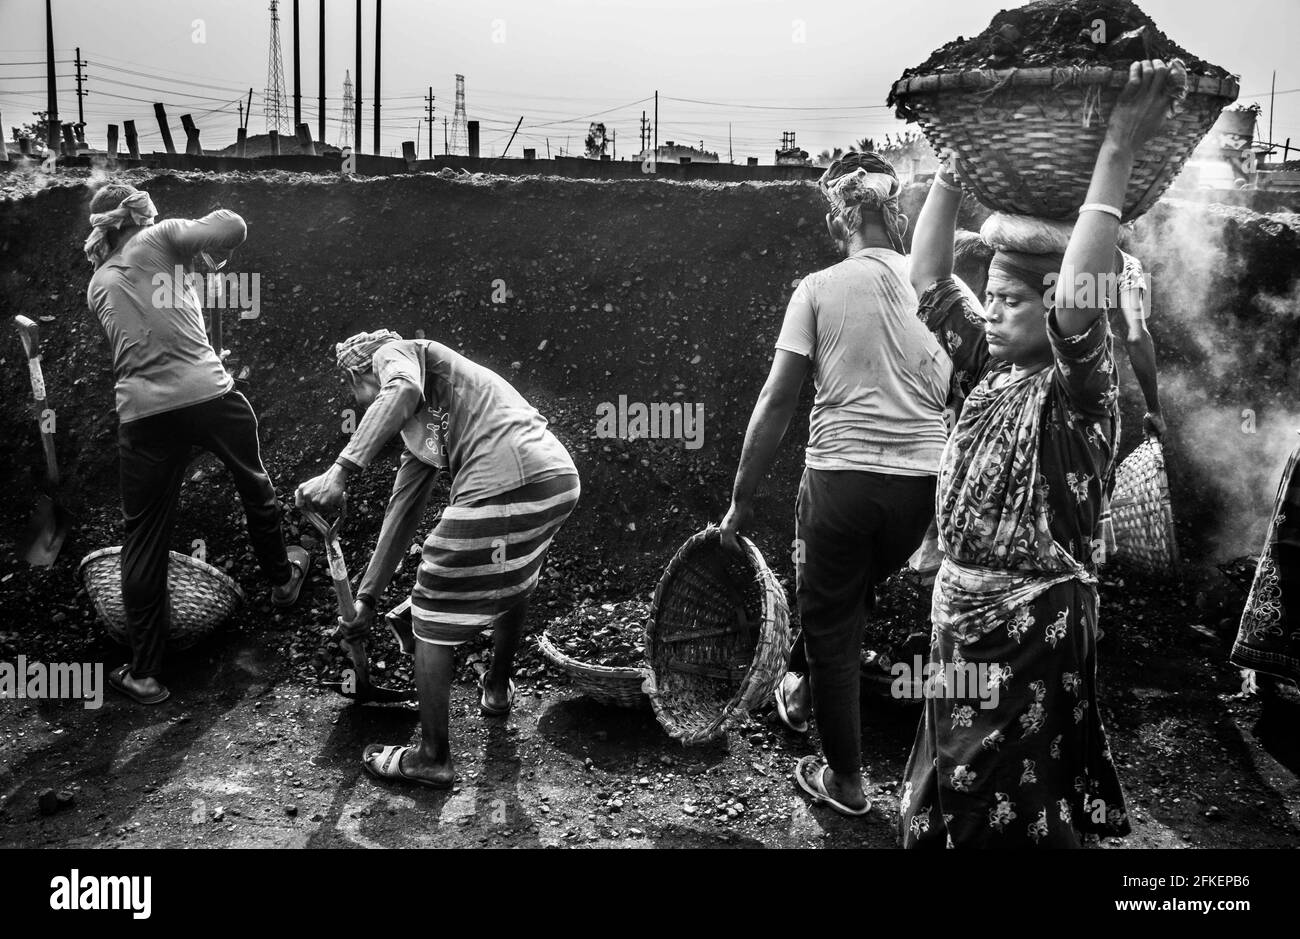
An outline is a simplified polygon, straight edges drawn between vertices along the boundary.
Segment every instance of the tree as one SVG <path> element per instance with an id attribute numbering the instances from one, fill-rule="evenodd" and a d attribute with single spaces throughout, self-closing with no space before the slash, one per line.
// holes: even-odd
<path id="1" fill-rule="evenodd" d="M 12 138 L 15 143 L 24 139 L 32 141 L 35 149 L 47 149 L 47 138 L 48 128 L 47 111 L 32 112 L 37 121 L 25 124 L 21 127 L 12 127 Z"/>
<path id="2" fill-rule="evenodd" d="M 832 151 L 824 149 L 818 154 L 815 160 L 814 165 L 821 167 L 828 167 L 845 154 L 841 148 L 837 147 Z"/>
<path id="3" fill-rule="evenodd" d="M 585 142 L 586 151 L 585 156 L 590 159 L 600 159 L 604 156 L 607 146 L 606 128 L 604 123 L 591 123 Z"/>

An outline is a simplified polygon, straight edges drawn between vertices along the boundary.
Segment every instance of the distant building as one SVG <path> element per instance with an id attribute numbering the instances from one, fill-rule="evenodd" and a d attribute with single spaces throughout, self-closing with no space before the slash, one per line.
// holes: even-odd
<path id="1" fill-rule="evenodd" d="M 718 153 L 686 145 L 677 144 L 673 141 L 668 141 L 657 148 L 647 148 L 636 156 L 639 161 L 644 162 L 653 158 L 656 162 L 679 163 L 720 163 Z"/>

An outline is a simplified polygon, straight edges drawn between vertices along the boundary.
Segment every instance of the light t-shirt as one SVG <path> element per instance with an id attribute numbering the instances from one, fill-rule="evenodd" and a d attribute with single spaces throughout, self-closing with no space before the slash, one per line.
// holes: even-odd
<path id="1" fill-rule="evenodd" d="M 185 279 L 192 258 L 203 250 L 229 251 L 244 242 L 247 229 L 240 215 L 221 209 L 198 220 L 169 219 L 141 229 L 93 273 L 87 289 L 87 303 L 104 328 L 111 347 L 116 383 L 116 407 L 122 423 L 218 398 L 233 389 L 233 381 L 209 341 L 197 293 Z"/>
<path id="2" fill-rule="evenodd" d="M 401 436 L 407 450 L 418 460 L 451 474 L 450 504 L 470 503 L 553 477 L 577 472 L 568 451 L 548 429 L 547 421 L 505 379 L 440 343 L 427 340 L 404 340 L 385 343 L 374 354 L 372 366 L 382 389 L 372 408 L 382 407 L 392 396 L 384 391 L 406 382 L 420 389 L 423 399 L 401 426 Z M 367 466 L 386 441 L 371 438 L 364 422 L 338 459 L 359 469 Z"/>
<path id="3" fill-rule="evenodd" d="M 867 248 L 828 268 L 809 275 L 800 282 L 789 303 L 776 347 L 811 359 L 815 391 L 805 465 L 816 470 L 859 470 L 904 475 L 935 475 L 947 437 L 944 412 L 952 371 L 952 362 L 917 313 L 918 299 L 909 282 L 906 257 L 887 248 Z"/>

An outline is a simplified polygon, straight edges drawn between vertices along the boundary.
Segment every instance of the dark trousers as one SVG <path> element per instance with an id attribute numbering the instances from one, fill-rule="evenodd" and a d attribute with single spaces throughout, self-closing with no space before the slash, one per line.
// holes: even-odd
<path id="1" fill-rule="evenodd" d="M 214 453 L 231 472 L 244 507 L 250 539 L 260 567 L 272 584 L 281 585 L 291 576 L 275 490 L 261 459 L 257 418 L 247 399 L 235 390 L 219 398 L 121 424 L 118 433 L 121 497 L 126 530 L 122 556 L 122 589 L 132 652 L 131 676 L 138 678 L 156 677 L 160 671 L 170 624 L 170 607 L 167 578 L 174 517 L 184 477 L 195 447 Z"/>
<path id="2" fill-rule="evenodd" d="M 861 770 L 860 655 L 866 615 L 873 606 L 875 587 L 905 563 L 921 542 L 934 514 L 935 476 L 904 476 L 862 471 L 828 471 L 805 469 L 797 497 L 796 534 L 803 558 L 797 565 L 797 598 L 802 627 L 791 669 L 796 670 L 805 657 L 813 696 L 813 709 L 827 762 L 835 773 L 855 773 Z"/>

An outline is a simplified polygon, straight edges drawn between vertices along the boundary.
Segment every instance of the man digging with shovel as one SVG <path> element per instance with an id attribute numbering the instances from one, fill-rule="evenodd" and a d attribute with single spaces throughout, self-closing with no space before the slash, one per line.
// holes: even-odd
<path id="1" fill-rule="evenodd" d="M 170 691 L 158 681 L 170 624 L 168 584 L 169 546 L 180 490 L 195 446 L 215 454 L 231 472 L 243 503 L 250 538 L 261 569 L 273 586 L 272 603 L 281 608 L 297 602 L 309 565 L 309 555 L 300 545 L 286 549 L 275 490 L 261 459 L 257 418 L 209 343 L 196 291 L 174 275 L 201 252 L 228 252 L 244 242 L 247 228 L 238 214 L 220 209 L 198 220 L 170 219 L 154 225 L 156 210 L 148 194 L 129 185 L 109 184 L 94 194 L 90 207 L 92 231 L 83 248 L 95 270 L 87 290 L 88 305 L 104 328 L 112 350 L 116 385 L 121 496 L 126 533 L 122 553 L 122 589 L 133 660 L 108 675 L 111 686 L 142 705 L 166 701 Z"/>
<path id="2" fill-rule="evenodd" d="M 480 710 L 487 716 L 505 716 L 512 706 L 515 688 L 510 678 L 528 604 L 549 544 L 578 501 L 581 486 L 573 460 L 539 413 L 503 378 L 437 342 L 405 339 L 390 330 L 355 335 L 336 347 L 337 361 L 365 415 L 349 443 L 329 470 L 299 486 L 297 501 L 308 511 L 335 512 L 343 508 L 347 476 L 365 469 L 394 434 L 406 445 L 374 553 L 356 594 L 356 617 L 341 623 L 346 643 L 363 642 L 374 620 L 376 605 L 418 528 L 439 472 L 451 474 L 450 501 L 425 541 L 411 605 L 410 630 L 390 620 L 404 651 L 414 654 L 422 737 L 418 746 L 368 744 L 361 755 L 364 768 L 376 778 L 409 781 L 435 788 L 449 788 L 455 776 L 449 742 L 449 707 L 455 648 L 492 626 L 494 650 L 491 668 L 481 678 Z"/>

